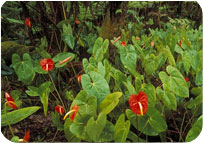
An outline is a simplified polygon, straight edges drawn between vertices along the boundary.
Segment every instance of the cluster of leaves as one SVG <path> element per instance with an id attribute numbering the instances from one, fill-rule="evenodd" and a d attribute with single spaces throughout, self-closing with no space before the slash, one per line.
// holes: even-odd
<path id="1" fill-rule="evenodd" d="M 73 121 L 69 118 L 64 121 L 61 120 L 61 116 L 53 109 L 52 116 L 53 124 L 59 131 L 64 131 L 67 141 L 73 142 L 86 141 L 102 142 L 113 141 L 118 142 L 135 141 L 149 141 L 141 137 L 141 134 L 148 136 L 162 136 L 163 132 L 167 131 L 167 117 L 172 110 L 177 111 L 180 103 L 185 104 L 185 107 L 193 113 L 194 120 L 193 124 L 184 141 L 190 141 L 196 138 L 200 133 L 202 126 L 202 91 L 202 27 L 195 30 L 185 25 L 174 25 L 170 22 L 165 25 L 165 29 L 155 30 L 149 29 L 150 33 L 149 35 L 144 34 L 139 36 L 138 31 L 134 31 L 134 26 L 128 25 L 128 31 L 122 29 L 121 39 L 113 40 L 104 39 L 92 33 L 74 36 L 72 26 L 68 21 L 64 20 L 57 25 L 61 30 L 61 36 L 64 43 L 70 50 L 74 50 L 76 44 L 85 48 L 87 44 L 89 47 L 88 52 L 92 56 L 88 58 L 83 58 L 82 62 L 84 73 L 81 78 L 81 88 L 78 94 L 66 87 L 59 93 L 55 85 L 57 81 L 59 75 L 69 69 L 67 66 L 67 62 L 60 64 L 66 57 L 71 57 L 69 61 L 78 60 L 77 54 L 69 52 L 61 52 L 52 57 L 50 53 L 45 49 L 48 45 L 45 38 L 41 38 L 41 45 L 35 49 L 40 58 L 34 58 L 28 53 L 24 53 L 22 60 L 20 55 L 16 54 L 12 54 L 12 64 L 11 66 L 14 70 L 19 81 L 23 82 L 27 89 L 25 92 L 27 96 L 40 98 L 45 116 L 47 116 L 49 95 L 55 91 L 58 95 L 54 104 L 65 104 L 64 108 L 66 112 L 72 109 L 75 104 L 80 108 Z M 39 107 L 33 106 L 11 111 L 5 105 L 2 115 L 2 126 L 12 125 L 22 120 L 37 111 Z M 148 107 L 147 112 L 144 116 L 137 115 L 129 108 L 128 101 L 130 95 L 134 94 L 138 94 L 139 91 L 143 91 L 148 96 Z M 52 59 L 55 67 L 51 72 L 45 71 L 41 68 L 40 61 L 42 58 L 47 59 Z M 116 53 L 113 64 L 109 62 L 110 55 L 109 50 L 110 47 L 115 48 Z M 19 95 L 14 99 L 19 107 L 23 107 L 20 102 Z M 40 77 L 45 78 L 34 85 L 35 80 Z M 136 134 L 130 127 L 138 131 Z M 17 93 L 12 93 L 13 97 Z M 91 22 L 86 24 L 90 26 Z"/>

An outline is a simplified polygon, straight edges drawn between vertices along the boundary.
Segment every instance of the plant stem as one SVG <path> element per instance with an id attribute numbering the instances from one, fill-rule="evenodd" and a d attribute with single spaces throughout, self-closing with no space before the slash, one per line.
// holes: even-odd
<path id="1" fill-rule="evenodd" d="M 5 107 L 5 111 L 6 119 L 8 123 L 9 128 L 13 137 L 14 137 L 14 134 L 10 125 L 7 114 L 6 107 L 6 105 L 7 101 L 4 105 Z"/>
<path id="2" fill-rule="evenodd" d="M 77 77 L 77 75 L 75 70 L 71 62 L 70 63 L 75 76 L 75 80 Z M 77 81 L 78 84 L 81 89 L 81 86 L 79 82 Z"/>
<path id="3" fill-rule="evenodd" d="M 64 17 L 65 21 L 66 19 L 66 15 L 64 7 L 64 3 L 62 1 L 62 6 Z"/>
<path id="4" fill-rule="evenodd" d="M 58 128 L 53 138 L 52 143 L 53 143 L 56 136 L 58 132 Z"/>
<path id="5" fill-rule="evenodd" d="M 62 100 L 58 91 L 52 78 L 50 74 L 48 72 L 48 74 L 50 78 L 54 88 L 59 98 L 62 105 L 65 110 L 66 110 L 65 106 Z"/>

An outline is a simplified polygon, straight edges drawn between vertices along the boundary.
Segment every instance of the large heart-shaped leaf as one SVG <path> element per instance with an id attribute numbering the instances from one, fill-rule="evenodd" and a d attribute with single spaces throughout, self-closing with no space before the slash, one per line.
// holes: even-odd
<path id="1" fill-rule="evenodd" d="M 130 126 L 130 122 L 129 120 L 125 121 L 125 115 L 123 114 L 121 114 L 116 122 L 114 130 L 114 141 L 117 142 L 125 142 L 128 135 L 129 130 Z"/>
<path id="2" fill-rule="evenodd" d="M 168 91 L 173 93 L 177 95 L 177 96 L 184 97 L 189 97 L 189 91 L 188 86 L 185 80 L 184 79 L 183 75 L 179 72 L 179 70 L 174 67 L 173 67 L 169 65 L 166 69 L 168 74 L 169 74 L 169 76 L 164 72 L 163 71 L 159 73 L 159 76 L 163 84 L 163 87 L 165 91 Z"/>
<path id="3" fill-rule="evenodd" d="M 148 54 L 145 58 L 143 64 L 144 62 L 143 66 L 144 65 L 145 72 L 149 75 L 150 75 L 156 70 L 158 66 L 158 62 L 157 57 L 153 54 L 149 55 Z"/>
<path id="4" fill-rule="evenodd" d="M 128 137 L 127 138 L 131 140 L 133 141 L 131 142 L 145 142 L 145 140 L 140 138 L 138 138 L 138 137 L 134 132 L 130 131 L 129 130 Z"/>
<path id="5" fill-rule="evenodd" d="M 72 29 L 69 23 L 67 27 L 64 23 L 63 26 L 63 31 L 62 36 L 64 41 L 69 47 L 69 49 L 70 47 L 73 51 L 75 43 L 75 39 L 72 33 Z"/>
<path id="6" fill-rule="evenodd" d="M 159 87 L 157 87 L 156 92 L 158 96 L 166 106 L 166 107 L 170 109 L 175 110 L 177 109 L 177 105 L 176 98 L 173 93 L 172 93 L 168 91 L 164 91 Z"/>
<path id="7" fill-rule="evenodd" d="M 20 56 L 17 54 L 13 54 L 12 57 L 12 66 L 14 69 L 18 77 L 18 79 L 26 84 L 30 84 L 32 81 L 35 75 L 35 72 L 33 66 L 32 60 L 29 54 L 27 53 L 26 52 L 23 56 L 23 60 L 21 62 Z"/>
<path id="8" fill-rule="evenodd" d="M 147 111 L 147 115 L 149 116 L 149 123 L 152 128 L 156 131 L 158 132 L 162 132 L 166 130 L 167 129 L 167 125 L 164 119 L 161 115 L 161 114 L 157 109 L 153 108 L 149 108 Z"/>
<path id="9" fill-rule="evenodd" d="M 102 112 L 98 115 L 98 117 L 96 121 L 95 122 L 94 117 L 92 117 L 88 120 L 87 125 L 87 134 L 89 135 L 89 139 L 90 137 L 93 141 L 97 142 L 106 124 L 106 114 Z"/>
<path id="10" fill-rule="evenodd" d="M 99 106 L 100 112 L 104 112 L 105 114 L 109 114 L 117 105 L 119 103 L 119 99 L 122 95 L 122 92 L 115 92 L 113 93 L 112 93 L 106 96 L 106 98 L 101 102 Z"/>
<path id="11" fill-rule="evenodd" d="M 184 51 L 182 55 L 182 60 L 184 67 L 185 70 L 188 75 L 188 73 L 192 64 L 192 55 L 186 51 Z"/>
<path id="12" fill-rule="evenodd" d="M 156 103 L 156 94 L 155 87 L 151 84 L 142 84 L 142 86 L 141 90 L 145 92 L 148 97 L 148 107 L 154 107 Z"/>
<path id="13" fill-rule="evenodd" d="M 126 69 L 127 68 L 130 72 L 130 73 L 136 76 L 137 75 L 136 70 L 136 65 L 137 57 L 135 49 L 132 45 L 127 45 L 126 47 L 124 46 L 118 46 L 120 55 L 120 60 L 121 58 L 122 63 Z"/>
<path id="14" fill-rule="evenodd" d="M 137 129 L 141 132 L 147 135 L 152 136 L 157 136 L 158 134 L 158 132 L 153 128 L 152 127 L 149 122 L 149 117 L 146 115 L 142 116 L 138 116 L 135 114 L 129 109 L 127 109 L 126 112 L 127 117 L 131 124 Z"/>
<path id="15" fill-rule="evenodd" d="M 79 111 L 77 111 L 81 114 L 79 115 L 85 115 L 83 114 L 88 115 L 95 116 L 96 114 L 97 104 L 97 100 L 95 96 L 88 96 L 88 93 L 86 91 L 82 90 L 77 94 L 77 95 L 73 102 L 72 103 L 71 109 L 73 105 L 76 104 L 77 104 L 78 107 L 79 105 Z M 77 115 L 78 117 L 78 114 Z"/>
<path id="16" fill-rule="evenodd" d="M 34 113 L 41 108 L 37 106 L 32 106 L 34 107 L 29 107 L 23 108 L 16 110 L 10 112 L 2 115 L 1 118 L 1 125 L 2 127 L 8 125 L 8 123 L 11 125 L 19 122 L 26 118 Z"/>
<path id="17" fill-rule="evenodd" d="M 113 123 L 107 120 L 106 123 L 106 124 L 98 140 L 98 142 L 105 142 L 112 141 L 113 140 L 114 132 L 114 125 L 112 124 Z"/>
<path id="18" fill-rule="evenodd" d="M 88 92 L 89 95 L 92 95 L 97 97 L 97 100 L 99 104 L 110 92 L 109 86 L 107 82 L 102 75 L 96 72 L 91 71 L 91 73 L 90 71 L 88 76 L 88 74 L 84 74 L 83 73 L 82 78 L 81 80 L 83 89 Z"/>
<path id="19" fill-rule="evenodd" d="M 189 131 L 187 135 L 185 140 L 186 142 L 190 142 L 198 137 L 201 132 L 203 126 L 202 125 L 202 114 L 196 121 L 193 125 L 191 129 Z"/>
<path id="20" fill-rule="evenodd" d="M 106 39 L 105 40 L 103 43 L 103 38 L 99 37 L 100 38 L 97 38 L 94 44 L 93 49 L 93 53 L 94 59 L 98 62 L 103 60 L 104 56 L 106 53 L 108 49 L 109 41 L 110 40 Z"/>

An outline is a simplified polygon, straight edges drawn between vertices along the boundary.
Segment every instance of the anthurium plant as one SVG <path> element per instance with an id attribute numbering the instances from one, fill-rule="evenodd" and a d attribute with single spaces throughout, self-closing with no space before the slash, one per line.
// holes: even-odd
<path id="1" fill-rule="evenodd" d="M 3 104 L 1 115 L 1 127 L 8 127 L 12 135 L 10 140 L 16 142 L 28 142 L 33 135 L 32 129 L 25 129 L 25 136 L 16 136 L 12 126 L 26 120 L 30 115 L 42 112 L 44 118 L 50 117 L 52 121 L 52 127 L 56 129 L 56 133 L 53 139 L 60 134 L 65 136 L 67 142 L 146 142 L 154 140 L 165 142 L 169 141 L 168 137 L 173 127 L 179 135 L 177 141 L 181 142 L 194 140 L 199 134 L 202 128 L 202 63 L 203 59 L 202 54 L 202 27 L 196 29 L 180 24 L 175 21 L 166 23 L 162 29 L 149 29 L 149 33 L 138 34 L 131 23 L 117 35 L 112 38 L 102 38 L 102 36 L 93 34 L 85 36 L 87 29 L 83 29 L 83 26 L 89 27 L 91 23 L 86 23 L 80 18 L 73 19 L 60 21 L 57 26 L 62 38 L 58 43 L 63 43 L 64 49 L 60 46 L 54 50 L 58 52 L 49 52 L 47 39 L 42 37 L 39 46 L 35 48 L 35 52 L 25 53 L 21 55 L 17 53 L 13 53 L 11 67 L 14 71 L 16 80 L 21 83 L 20 90 L 10 88 L 2 93 Z M 25 28 L 32 29 L 34 25 L 30 18 L 25 18 Z M 87 52 L 90 56 L 80 56 L 80 50 L 88 47 Z M 74 34 L 75 28 L 81 28 L 78 32 Z M 9 81 L 8 88 L 12 85 Z"/>

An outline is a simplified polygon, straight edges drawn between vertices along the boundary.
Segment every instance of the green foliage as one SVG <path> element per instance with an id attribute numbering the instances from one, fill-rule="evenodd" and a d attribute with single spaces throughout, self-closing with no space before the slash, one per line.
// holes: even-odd
<path id="1" fill-rule="evenodd" d="M 47 81 L 49 82 L 45 82 L 40 85 L 39 88 L 32 86 L 28 86 L 28 90 L 26 90 L 26 93 L 30 96 L 39 96 L 42 104 L 43 104 L 43 108 L 45 116 L 47 116 L 48 102 L 49 97 L 50 89 L 51 82 Z"/>
<path id="2" fill-rule="evenodd" d="M 32 80 L 34 79 L 35 73 L 33 66 L 32 60 L 29 54 L 27 53 L 26 52 L 23 56 L 23 60 L 21 60 L 19 55 L 17 54 L 13 54 L 12 57 L 12 66 L 14 69 L 18 77 L 19 81 L 21 81 L 25 83 L 26 84 L 31 84 Z"/>
<path id="3" fill-rule="evenodd" d="M 68 26 L 65 24 L 64 23 L 62 27 L 63 29 L 62 37 L 64 41 L 69 47 L 70 48 L 73 50 L 75 45 L 75 39 L 72 32 L 72 28 L 70 24 L 68 24 Z"/>
<path id="4" fill-rule="evenodd" d="M 125 115 L 123 114 L 121 114 L 117 121 L 115 125 L 114 132 L 114 141 L 117 142 L 125 142 L 128 135 L 129 130 L 130 126 L 130 122 L 129 120 L 125 121 Z"/>
<path id="5" fill-rule="evenodd" d="M 58 130 L 63 130 L 63 125 L 60 121 L 60 117 L 59 113 L 55 112 L 52 112 L 51 115 L 52 120 L 53 124 L 53 126 L 57 127 Z"/>
<path id="6" fill-rule="evenodd" d="M 119 98 L 123 95 L 122 94 L 121 92 L 116 92 L 112 93 L 106 96 L 105 99 L 101 102 L 99 106 L 100 112 L 102 112 L 106 114 L 108 114 L 116 107 L 119 102 Z"/>
<path id="7" fill-rule="evenodd" d="M 202 128 L 202 116 L 200 116 L 195 122 L 192 127 L 189 131 L 187 135 L 185 140 L 186 142 L 190 142 L 197 138 L 201 132 Z"/>
<path id="8" fill-rule="evenodd" d="M 163 87 L 165 91 L 168 91 L 173 93 L 177 95 L 177 96 L 184 97 L 189 97 L 189 91 L 186 81 L 185 81 L 183 76 L 179 71 L 179 70 L 174 67 L 173 67 L 169 65 L 168 67 L 167 65 L 166 71 L 167 69 L 167 73 L 171 76 L 169 76 L 164 72 L 163 71 L 159 73 L 159 76 L 163 84 Z"/>
<path id="9" fill-rule="evenodd" d="M 90 73 L 89 71 L 89 75 L 87 74 L 83 74 L 81 80 L 83 89 L 90 95 L 98 97 L 97 98 L 97 102 L 100 103 L 110 92 L 109 86 L 106 80 L 99 74 L 95 72 L 91 71 Z"/>
<path id="10" fill-rule="evenodd" d="M 96 142 L 97 142 L 106 124 L 106 114 L 102 112 L 98 115 L 98 117 L 96 121 L 95 122 L 94 117 L 92 117 L 88 120 L 87 125 L 87 133 L 90 139 Z"/>
<path id="11" fill-rule="evenodd" d="M 19 122 L 31 115 L 40 109 L 40 107 L 36 106 L 32 106 L 34 107 L 29 107 L 23 108 L 9 112 L 1 115 L 1 124 L 2 128 L 3 126 L 7 126 L 9 124 L 11 125 Z"/>
<path id="12" fill-rule="evenodd" d="M 59 53 L 55 56 L 54 56 L 52 60 L 54 61 L 55 64 L 56 62 L 55 66 L 56 68 L 60 68 L 64 66 L 69 62 L 70 62 L 75 58 L 75 54 L 67 52 L 63 52 L 65 53 Z M 67 58 L 70 57 L 71 56 L 71 58 L 69 59 L 70 60 L 60 65 L 58 64 Z"/>
<path id="13" fill-rule="evenodd" d="M 102 61 L 105 57 L 105 55 L 106 55 L 108 51 L 109 41 L 108 39 L 105 39 L 103 43 L 103 38 L 99 37 L 100 38 L 97 38 L 94 44 L 93 49 L 93 55 L 94 59 L 98 62 Z"/>

